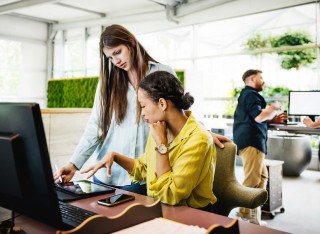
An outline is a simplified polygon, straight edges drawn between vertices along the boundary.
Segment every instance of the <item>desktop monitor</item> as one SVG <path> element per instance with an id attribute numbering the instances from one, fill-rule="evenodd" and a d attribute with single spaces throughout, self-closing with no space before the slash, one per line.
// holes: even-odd
<path id="1" fill-rule="evenodd" d="M 303 116 L 308 116 L 314 119 L 315 116 L 320 116 L 320 106 L 318 102 L 319 99 L 320 101 L 320 93 L 319 89 L 318 91 L 290 91 L 289 94 L 288 115 Z"/>
<path id="2" fill-rule="evenodd" d="M 61 218 L 57 196 L 54 188 L 54 184 L 52 172 L 42 119 L 39 105 L 35 103 L 0 103 L 0 206 L 29 216 L 53 226 L 60 227 L 62 218 Z"/>
<path id="3" fill-rule="evenodd" d="M 0 179 L 1 183 L 0 188 L 0 205 L 6 205 L 6 207 L 12 210 L 16 210 L 25 204 L 23 202 L 24 193 L 25 189 L 23 188 L 24 184 L 22 180 L 25 173 L 23 172 L 24 168 L 23 158 L 21 153 L 21 139 L 19 134 L 5 133 L 0 133 Z"/>

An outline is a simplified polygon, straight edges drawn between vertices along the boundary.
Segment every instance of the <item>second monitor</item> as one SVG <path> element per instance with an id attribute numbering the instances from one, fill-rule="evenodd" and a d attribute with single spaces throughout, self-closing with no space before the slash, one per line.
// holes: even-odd
<path id="1" fill-rule="evenodd" d="M 288 114 L 292 116 L 307 116 L 312 117 L 313 121 L 315 116 L 320 116 L 320 105 L 318 104 L 318 100 L 320 100 L 320 91 L 318 90 L 316 91 L 290 91 L 289 94 L 289 110 Z"/>

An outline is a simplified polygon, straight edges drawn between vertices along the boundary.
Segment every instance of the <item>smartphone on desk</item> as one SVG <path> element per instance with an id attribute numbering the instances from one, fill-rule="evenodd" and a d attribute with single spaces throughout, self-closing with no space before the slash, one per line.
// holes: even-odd
<path id="1" fill-rule="evenodd" d="M 106 206 L 113 206 L 129 201 L 133 200 L 136 198 L 132 195 L 124 194 L 118 194 L 116 195 L 99 200 L 98 199 L 98 204 Z"/>

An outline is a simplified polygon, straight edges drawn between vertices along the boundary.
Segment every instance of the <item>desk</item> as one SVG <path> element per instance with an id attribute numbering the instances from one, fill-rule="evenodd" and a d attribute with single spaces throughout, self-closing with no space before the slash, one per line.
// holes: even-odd
<path id="1" fill-rule="evenodd" d="M 197 225 L 201 227 L 207 228 L 214 224 L 228 225 L 232 219 L 227 217 L 203 211 L 183 206 L 171 206 L 162 204 L 163 217 L 172 220 L 189 225 Z M 137 202 L 145 205 L 149 205 L 155 202 L 155 199 L 137 194 L 117 189 L 115 193 L 123 193 L 135 195 L 135 200 L 113 207 L 107 207 L 98 205 L 97 200 L 105 197 L 115 195 L 113 194 L 102 195 L 81 200 L 70 202 L 70 204 L 110 217 L 118 214 L 126 208 L 127 206 Z M 18 216 L 15 220 L 15 224 L 22 227 L 27 233 L 34 234 L 54 234 L 57 229 L 25 216 Z M 287 233 L 281 231 L 269 228 L 263 227 L 253 224 L 240 221 L 239 223 L 240 233 L 245 234 L 255 233 L 264 234 L 282 234 Z"/>
<path id="2" fill-rule="evenodd" d="M 311 128 L 303 126 L 295 125 L 291 125 L 275 124 L 272 124 L 268 125 L 268 130 L 286 131 L 290 133 L 301 134 L 318 135 L 320 135 L 320 128 Z"/>

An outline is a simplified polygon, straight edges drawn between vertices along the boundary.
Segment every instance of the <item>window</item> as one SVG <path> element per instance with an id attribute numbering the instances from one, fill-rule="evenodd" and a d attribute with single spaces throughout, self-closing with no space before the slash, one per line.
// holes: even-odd
<path id="1" fill-rule="evenodd" d="M 20 78 L 20 71 L 22 58 L 21 47 L 21 43 L 13 41 L 7 40 L 0 40 L 0 98 L 5 99 L 9 97 L 14 97 L 18 95 Z"/>

